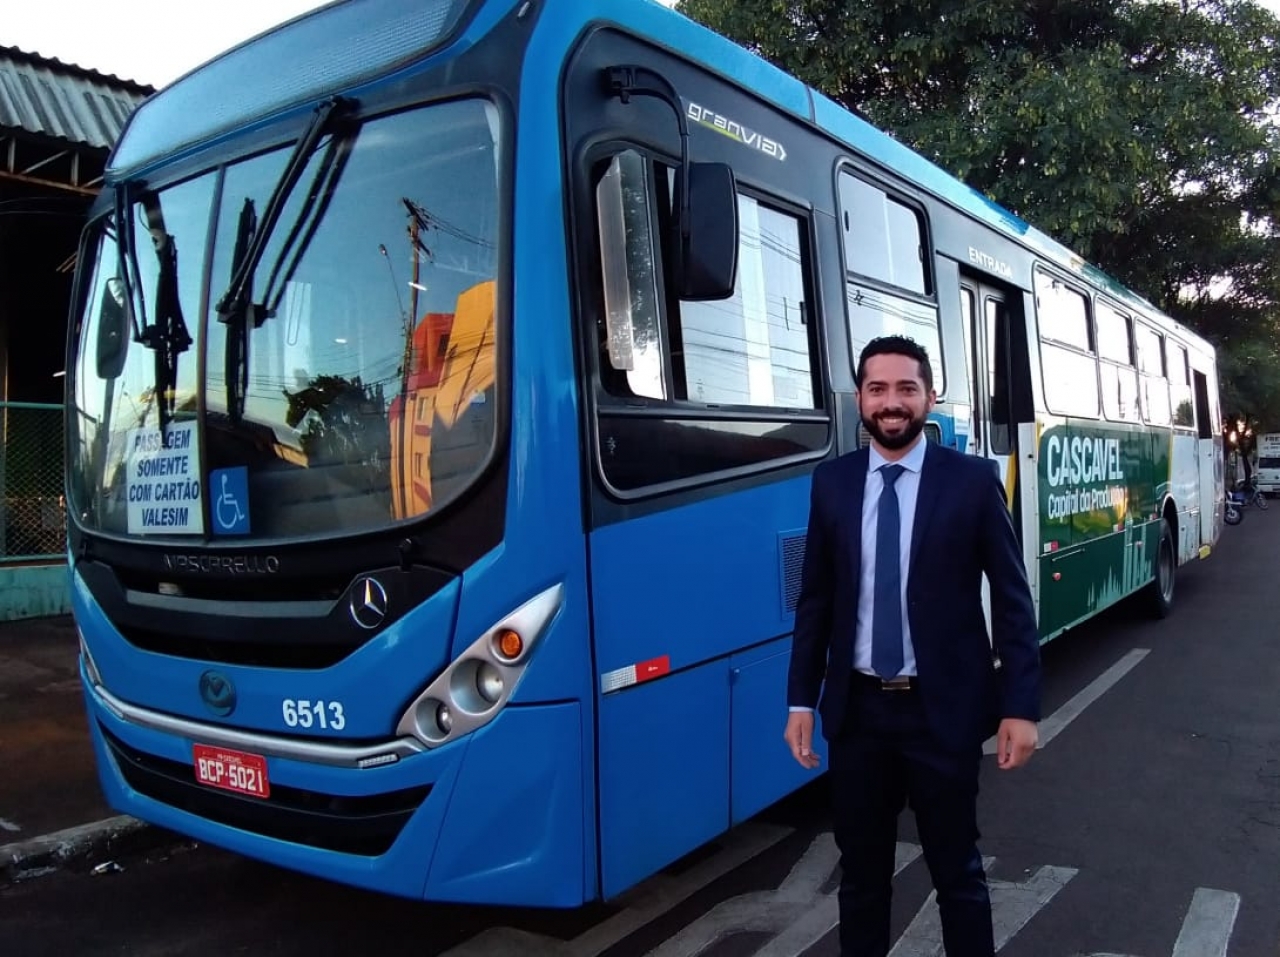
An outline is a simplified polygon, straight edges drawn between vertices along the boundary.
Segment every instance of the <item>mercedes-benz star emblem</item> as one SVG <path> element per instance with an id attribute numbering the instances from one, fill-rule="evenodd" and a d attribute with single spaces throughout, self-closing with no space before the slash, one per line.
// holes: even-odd
<path id="1" fill-rule="evenodd" d="M 199 679 L 199 693 L 209 711 L 218 717 L 227 717 L 235 709 L 237 701 L 236 691 L 231 679 L 219 672 L 206 670 Z"/>
<path id="2" fill-rule="evenodd" d="M 373 629 L 379 626 L 385 620 L 388 609 L 388 600 L 386 591 L 379 581 L 370 577 L 365 577 L 356 582 L 350 593 L 349 600 L 349 611 L 354 622 L 362 628 Z"/>

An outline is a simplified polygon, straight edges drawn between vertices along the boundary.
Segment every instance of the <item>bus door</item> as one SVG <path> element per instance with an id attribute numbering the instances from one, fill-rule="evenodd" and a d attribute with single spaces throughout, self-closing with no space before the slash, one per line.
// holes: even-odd
<path id="1" fill-rule="evenodd" d="M 1017 457 L 1017 426 L 1013 414 L 1012 322 L 1006 294 L 998 288 L 979 282 L 974 277 L 963 276 L 961 280 L 961 305 L 971 402 L 973 409 L 967 453 L 989 459 L 1006 489 L 1006 499 L 1011 509 L 1015 509 L 1018 499 L 1016 467 Z M 1020 523 L 1015 521 L 1015 526 L 1021 535 Z"/>
<path id="2" fill-rule="evenodd" d="M 1192 368 L 1199 455 L 1199 475 L 1200 545 L 1209 547 L 1216 542 L 1221 529 L 1224 493 L 1224 466 L 1221 439 L 1215 426 L 1219 419 L 1215 403 L 1211 399 L 1210 380 L 1204 371 Z"/>

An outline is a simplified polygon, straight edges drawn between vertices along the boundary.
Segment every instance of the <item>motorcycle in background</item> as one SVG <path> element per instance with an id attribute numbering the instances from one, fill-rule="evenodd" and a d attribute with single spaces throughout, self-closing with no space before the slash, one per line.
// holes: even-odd
<path id="1" fill-rule="evenodd" d="M 1234 526 L 1239 524 L 1243 519 L 1246 497 L 1244 492 L 1237 490 L 1231 490 L 1226 493 L 1224 512 L 1224 522 L 1228 525 Z"/>
<path id="2" fill-rule="evenodd" d="M 1265 511 L 1268 507 L 1267 498 L 1254 481 L 1242 481 L 1237 484 L 1236 491 L 1241 496 L 1242 504 L 1246 506 L 1252 506 Z"/>

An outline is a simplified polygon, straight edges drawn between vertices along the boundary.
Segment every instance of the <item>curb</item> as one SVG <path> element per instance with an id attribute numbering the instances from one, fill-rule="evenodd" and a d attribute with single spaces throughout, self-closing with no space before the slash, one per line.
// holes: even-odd
<path id="1" fill-rule="evenodd" d="M 23 841 L 0 846 L 0 884 L 14 883 L 46 875 L 68 866 L 83 863 L 95 856 L 106 853 L 123 854 L 149 850 L 178 841 L 177 836 L 131 817 L 123 815 L 69 828 Z"/>

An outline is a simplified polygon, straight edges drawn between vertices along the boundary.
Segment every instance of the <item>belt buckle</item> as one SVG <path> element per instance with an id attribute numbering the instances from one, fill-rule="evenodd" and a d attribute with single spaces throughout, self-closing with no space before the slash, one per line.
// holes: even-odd
<path id="1" fill-rule="evenodd" d="M 911 689 L 911 677 L 903 674 L 891 679 L 881 679 L 881 689 L 888 691 L 906 691 Z"/>

